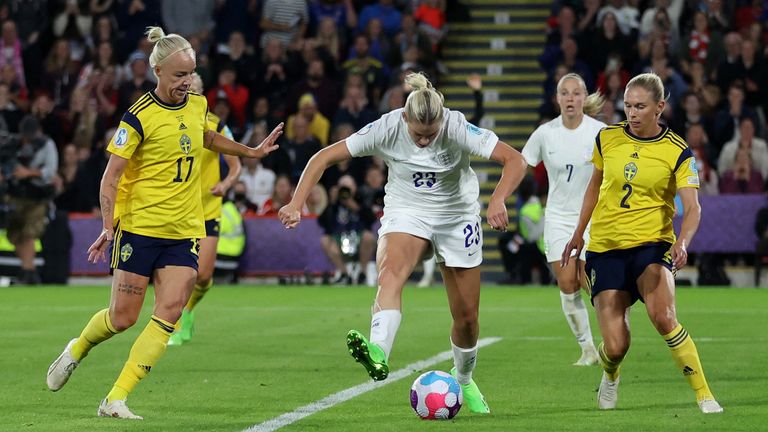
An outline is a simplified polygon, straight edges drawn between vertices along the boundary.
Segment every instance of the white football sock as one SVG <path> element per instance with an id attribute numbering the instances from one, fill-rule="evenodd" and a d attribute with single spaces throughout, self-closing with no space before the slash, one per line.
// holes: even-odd
<path id="1" fill-rule="evenodd" d="M 400 310 L 394 309 L 389 309 L 385 310 L 381 310 L 373 314 L 371 323 L 370 342 L 379 346 L 384 352 L 388 360 L 393 344 L 394 340 L 400 324 L 402 315 Z"/>
<path id="2" fill-rule="evenodd" d="M 562 308 L 567 321 L 573 333 L 583 350 L 591 349 L 595 350 L 592 338 L 588 313 L 584 302 L 579 291 L 571 294 L 567 294 L 560 291 Z"/>
<path id="3" fill-rule="evenodd" d="M 454 357 L 454 363 L 457 373 L 456 377 L 458 382 L 464 385 L 469 384 L 472 378 L 472 373 L 476 365 L 477 349 L 477 345 L 471 348 L 462 348 L 455 345 L 451 339 L 451 344 Z"/>

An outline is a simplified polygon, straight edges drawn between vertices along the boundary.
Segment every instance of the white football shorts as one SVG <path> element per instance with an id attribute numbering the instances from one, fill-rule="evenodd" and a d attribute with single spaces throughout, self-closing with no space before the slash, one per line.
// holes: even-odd
<path id="1" fill-rule="evenodd" d="M 560 262 L 564 250 L 567 244 L 570 240 L 576 228 L 576 223 L 570 224 L 557 221 L 549 222 L 549 220 L 545 220 L 544 236 L 545 252 L 547 262 Z M 588 226 L 584 234 L 585 245 L 580 254 L 580 259 L 585 260 L 586 249 L 588 244 L 590 230 Z M 575 251 L 571 255 L 573 258 Z"/>
<path id="2" fill-rule="evenodd" d="M 430 241 L 438 263 L 445 263 L 446 267 L 471 268 L 479 266 L 482 262 L 482 252 L 483 240 L 481 218 L 478 214 L 452 215 L 442 215 L 436 214 L 428 217 L 419 215 L 403 210 L 385 210 L 381 220 L 381 226 L 378 232 L 379 238 L 388 233 L 407 233 Z"/>

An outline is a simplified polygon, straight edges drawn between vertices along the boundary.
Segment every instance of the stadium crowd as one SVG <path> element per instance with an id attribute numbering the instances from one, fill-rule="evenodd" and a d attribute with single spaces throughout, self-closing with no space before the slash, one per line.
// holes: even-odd
<path id="1" fill-rule="evenodd" d="M 554 86 L 569 71 L 582 75 L 590 91 L 600 91 L 607 99 L 601 119 L 609 124 L 624 120 L 623 88 L 631 77 L 644 72 L 654 72 L 661 77 L 668 92 L 668 103 L 662 117 L 674 132 L 684 137 L 696 156 L 702 195 L 756 193 L 765 192 L 768 178 L 768 147 L 765 140 L 768 81 L 768 33 L 764 27 L 768 18 L 768 2 L 755 0 L 722 1 L 718 0 L 594 0 L 572 1 L 564 0 L 557 3 L 549 20 L 546 46 L 538 61 L 547 74 L 545 85 L 545 101 L 539 110 L 543 123 L 558 115 L 554 101 Z M 545 175 L 536 178 L 545 181 Z"/>

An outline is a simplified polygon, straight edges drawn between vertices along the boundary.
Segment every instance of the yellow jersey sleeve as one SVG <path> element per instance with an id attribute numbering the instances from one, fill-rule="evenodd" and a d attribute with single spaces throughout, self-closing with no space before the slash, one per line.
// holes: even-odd
<path id="1" fill-rule="evenodd" d="M 600 136 L 602 131 L 597 134 L 595 141 L 595 144 L 592 157 L 592 162 L 595 168 L 601 171 L 605 170 L 604 169 L 604 165 L 601 145 Z"/>
<path id="2" fill-rule="evenodd" d="M 126 159 L 131 159 L 138 146 L 144 141 L 144 133 L 140 119 L 130 112 L 126 112 L 123 116 L 114 135 L 107 146 L 107 150 L 111 153 Z"/>
<path id="3" fill-rule="evenodd" d="M 700 184 L 696 162 L 695 158 L 690 148 L 686 148 L 681 154 L 678 161 L 678 166 L 676 167 L 675 176 L 677 189 L 689 187 L 699 188 Z"/>

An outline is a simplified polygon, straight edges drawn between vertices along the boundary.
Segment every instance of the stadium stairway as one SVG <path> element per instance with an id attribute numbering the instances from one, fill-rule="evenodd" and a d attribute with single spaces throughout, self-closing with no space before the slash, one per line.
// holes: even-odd
<path id="1" fill-rule="evenodd" d="M 465 23 L 451 23 L 447 40 L 443 52 L 449 74 L 441 79 L 440 89 L 446 97 L 446 105 L 452 109 L 459 110 L 471 116 L 474 104 L 471 90 L 466 86 L 466 78 L 471 72 L 482 75 L 485 113 L 480 126 L 494 130 L 502 140 L 520 150 L 536 125 L 543 91 L 542 86 L 545 77 L 536 60 L 543 50 L 546 24 L 551 5 L 550 0 L 462 0 L 470 9 L 471 22 Z M 484 250 L 483 279 L 486 283 L 506 279 L 498 246 L 499 233 L 492 230 L 485 222 L 485 209 L 483 209 Z M 473 158 L 473 169 L 477 172 L 481 188 L 481 200 L 485 208 L 501 173 L 501 168 L 497 163 Z M 514 203 L 507 202 L 511 221 L 516 221 L 517 212 Z"/>

